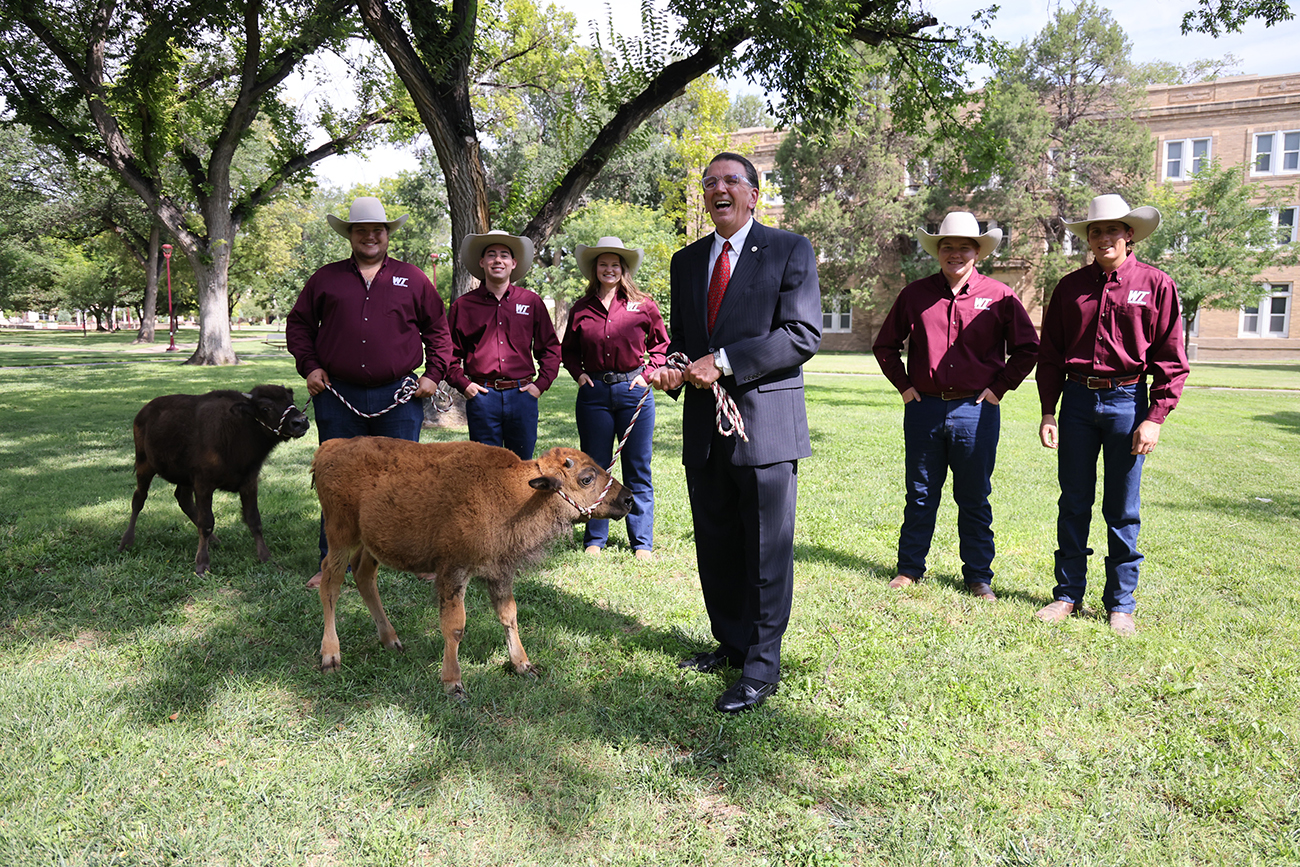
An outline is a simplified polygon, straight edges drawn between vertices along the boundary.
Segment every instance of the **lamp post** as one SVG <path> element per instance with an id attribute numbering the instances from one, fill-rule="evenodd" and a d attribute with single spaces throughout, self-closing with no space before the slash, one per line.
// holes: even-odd
<path id="1" fill-rule="evenodd" d="M 170 336 L 169 345 L 166 351 L 171 352 L 176 351 L 174 336 L 176 325 L 173 309 L 172 292 L 170 270 L 170 261 L 172 253 L 172 245 L 168 244 L 163 244 L 162 249 L 166 263 L 169 313 L 169 332 Z"/>

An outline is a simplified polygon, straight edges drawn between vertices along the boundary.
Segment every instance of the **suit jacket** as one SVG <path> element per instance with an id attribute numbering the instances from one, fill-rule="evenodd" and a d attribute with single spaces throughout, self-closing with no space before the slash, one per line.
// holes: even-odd
<path id="1" fill-rule="evenodd" d="M 681 351 L 693 360 L 723 347 L 734 373 L 719 380 L 741 411 L 749 443 L 737 439 L 731 463 L 741 466 L 758 466 L 809 457 L 811 449 L 803 388 L 802 364 L 816 353 L 821 341 L 821 296 L 812 246 L 805 237 L 754 222 L 739 257 L 710 335 L 707 328 L 708 258 L 714 234 L 708 235 L 675 254 L 670 267 L 671 303 L 669 352 Z M 707 461 L 715 427 L 715 402 L 710 389 L 687 387 L 683 412 L 683 465 L 701 467 Z"/>

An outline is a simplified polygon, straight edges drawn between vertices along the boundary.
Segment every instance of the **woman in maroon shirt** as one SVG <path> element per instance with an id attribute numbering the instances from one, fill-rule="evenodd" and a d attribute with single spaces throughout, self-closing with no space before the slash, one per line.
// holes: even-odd
<path id="1" fill-rule="evenodd" d="M 647 375 L 664 364 L 668 339 L 666 327 L 654 300 L 637 288 L 632 279 L 643 258 L 643 250 L 626 248 L 618 237 L 602 237 L 595 246 L 578 245 L 575 253 L 579 269 L 588 282 L 586 294 L 571 308 L 561 350 L 562 364 L 579 385 L 575 411 L 582 449 L 604 467 L 610 463 L 615 441 L 623 436 L 643 396 L 646 400 L 621 453 L 622 483 L 632 491 L 635 503 L 626 520 L 630 547 L 638 559 L 650 559 L 653 542 L 653 494 L 651 468 L 654 403 L 647 384 Z M 608 520 L 594 520 L 587 522 L 584 543 L 587 554 L 599 554 L 608 541 Z"/>

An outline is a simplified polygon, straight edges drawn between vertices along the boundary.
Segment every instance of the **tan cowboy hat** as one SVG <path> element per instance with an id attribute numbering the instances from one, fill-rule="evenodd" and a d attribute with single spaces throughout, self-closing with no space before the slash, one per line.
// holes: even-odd
<path id="1" fill-rule="evenodd" d="M 486 248 L 495 244 L 503 245 L 509 248 L 516 262 L 510 278 L 510 282 L 517 282 L 530 270 L 534 253 L 533 242 L 528 237 L 514 236 L 500 230 L 492 230 L 486 233 L 465 235 L 460 248 L 460 258 L 462 263 L 471 274 L 480 280 L 484 280 L 485 276 L 480 261 Z"/>
<path id="2" fill-rule="evenodd" d="M 946 215 L 935 234 L 931 234 L 919 228 L 918 240 L 922 248 L 931 256 L 939 259 L 938 248 L 944 238 L 954 237 L 967 239 L 977 243 L 978 249 L 977 259 L 983 259 L 993 252 L 1001 242 L 1004 232 L 999 228 L 990 228 L 987 232 L 981 233 L 975 216 L 969 212 L 955 211 Z"/>
<path id="3" fill-rule="evenodd" d="M 607 253 L 619 254 L 625 264 L 629 276 L 635 275 L 642 261 L 645 251 L 640 248 L 626 248 L 618 237 L 612 236 L 600 237 L 595 246 L 576 245 L 575 256 L 579 270 L 586 279 L 592 279 L 594 261 L 601 255 Z"/>
<path id="4" fill-rule="evenodd" d="M 395 220 L 389 220 L 379 199 L 374 197 L 358 197 L 351 204 L 347 221 L 330 214 L 325 215 L 329 225 L 339 234 L 349 239 L 351 225 L 359 223 L 380 223 L 386 225 L 390 234 L 402 226 L 410 215 L 405 215 Z"/>
<path id="5" fill-rule="evenodd" d="M 1121 196 L 1113 194 L 1094 197 L 1090 203 L 1087 218 L 1076 222 L 1065 222 L 1064 226 L 1087 243 L 1090 223 L 1104 221 L 1117 221 L 1128 225 L 1133 232 L 1132 242 L 1139 242 L 1152 234 L 1161 222 L 1161 214 L 1155 207 L 1145 206 L 1131 209 Z"/>

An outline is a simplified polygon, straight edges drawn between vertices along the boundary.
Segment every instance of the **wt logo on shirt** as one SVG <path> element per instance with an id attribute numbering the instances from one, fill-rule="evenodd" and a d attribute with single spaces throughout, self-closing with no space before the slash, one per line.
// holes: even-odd
<path id="1" fill-rule="evenodd" d="M 626 306 L 627 312 L 638 312 L 640 307 L 641 302 L 629 302 Z"/>
<path id="2" fill-rule="evenodd" d="M 1128 297 L 1128 304 L 1146 305 L 1146 297 L 1151 293 L 1148 291 L 1140 291 L 1134 290 L 1129 292 Z"/>
<path id="3" fill-rule="evenodd" d="M 403 287 L 408 287 L 408 277 L 393 277 L 392 282 L 394 286 Z"/>
<path id="4" fill-rule="evenodd" d="M 984 310 L 989 308 L 992 299 L 982 297 L 973 299 L 973 305 L 975 310 Z"/>
<path id="5" fill-rule="evenodd" d="M 528 315 L 529 311 L 530 305 L 526 304 L 516 304 L 516 313 L 519 315 Z"/>

